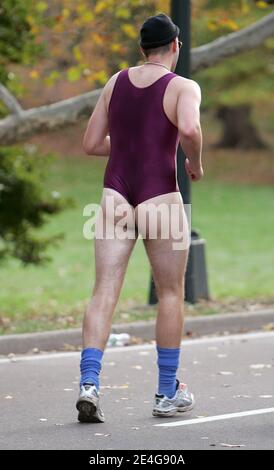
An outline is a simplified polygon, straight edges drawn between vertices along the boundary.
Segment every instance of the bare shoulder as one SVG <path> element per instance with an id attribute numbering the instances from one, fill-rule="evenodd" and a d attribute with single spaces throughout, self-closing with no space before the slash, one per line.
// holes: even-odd
<path id="1" fill-rule="evenodd" d="M 102 95 L 105 101 L 107 109 L 108 109 L 109 104 L 110 100 L 113 90 L 115 84 L 119 74 L 120 74 L 121 71 L 117 71 L 114 75 L 111 76 L 105 85 L 102 91 Z"/>
<path id="2" fill-rule="evenodd" d="M 184 96 L 187 92 L 187 94 L 191 94 L 193 97 L 197 97 L 200 101 L 201 99 L 201 89 L 199 85 L 196 81 L 182 77 L 178 75 L 175 79 L 176 85 L 177 83 L 178 95 L 180 96 Z"/>
<path id="3" fill-rule="evenodd" d="M 106 85 L 109 85 L 114 84 L 118 76 L 121 72 L 123 70 L 121 70 L 117 72 L 110 77 Z"/>
<path id="4" fill-rule="evenodd" d="M 111 93 L 117 79 L 121 71 L 119 71 L 117 72 L 109 78 L 107 82 L 104 87 L 103 92 L 107 94 L 110 92 Z"/>

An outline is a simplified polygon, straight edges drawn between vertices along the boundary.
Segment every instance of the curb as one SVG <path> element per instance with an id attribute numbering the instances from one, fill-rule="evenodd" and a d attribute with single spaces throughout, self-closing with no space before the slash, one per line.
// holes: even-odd
<path id="1" fill-rule="evenodd" d="M 242 312 L 236 313 L 218 314 L 207 316 L 187 317 L 185 321 L 184 334 L 189 337 L 194 337 L 208 335 L 219 335 L 240 333 L 260 330 L 266 327 L 269 329 L 274 329 L 274 310 L 259 310 L 255 312 Z M 81 336 L 81 329 L 69 329 L 37 333 L 21 334 L 0 336 L 0 355 L 32 353 L 35 348 L 39 351 L 46 351 L 59 350 L 66 351 L 80 349 L 82 341 Z M 155 320 L 150 321 L 112 325 L 111 333 L 127 333 L 131 336 L 143 341 L 151 341 L 155 339 Z"/>

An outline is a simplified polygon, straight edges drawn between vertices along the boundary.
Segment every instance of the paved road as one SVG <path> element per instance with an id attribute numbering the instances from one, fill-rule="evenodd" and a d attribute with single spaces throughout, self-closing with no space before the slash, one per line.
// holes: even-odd
<path id="1" fill-rule="evenodd" d="M 151 410 L 157 375 L 155 346 L 148 345 L 106 350 L 101 381 L 102 403 L 106 417 L 105 424 L 79 424 L 76 419 L 75 403 L 78 391 L 78 373 L 79 353 L 61 353 L 52 355 L 19 357 L 14 360 L 0 359 L 0 398 L 1 402 L 0 421 L 0 449 L 143 449 L 169 449 L 173 450 L 202 449 L 229 449 L 226 445 L 240 445 L 239 449 L 274 449 L 274 331 L 251 334 L 193 340 L 183 342 L 180 378 L 189 383 L 196 397 L 197 404 L 194 410 L 174 418 L 163 419 L 152 417 Z"/>

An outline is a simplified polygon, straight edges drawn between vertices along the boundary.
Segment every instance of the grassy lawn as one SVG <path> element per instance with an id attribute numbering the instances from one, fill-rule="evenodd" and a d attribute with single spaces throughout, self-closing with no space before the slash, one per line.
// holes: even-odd
<path id="1" fill-rule="evenodd" d="M 199 230 L 207 243 L 208 269 L 211 291 L 214 297 L 221 298 L 228 297 L 251 298 L 273 297 L 274 261 L 273 231 L 274 227 L 274 188 L 268 187 L 245 186 L 216 183 L 205 181 L 193 189 L 193 226 Z"/>
<path id="2" fill-rule="evenodd" d="M 83 311 L 89 297 L 94 278 L 93 253 L 93 243 L 84 239 L 82 233 L 84 218 L 82 214 L 84 206 L 91 202 L 99 202 L 103 175 L 106 159 L 62 158 L 52 167 L 47 184 L 51 189 L 60 191 L 63 195 L 73 197 L 76 206 L 54 217 L 43 230 L 51 234 L 63 232 L 65 237 L 58 246 L 50 249 L 53 261 L 42 267 L 23 267 L 13 259 L 0 268 L 1 289 L 0 298 L 0 331 L 9 333 L 76 326 L 80 324 Z M 216 160 L 214 166 L 209 152 L 205 153 L 205 167 L 208 171 L 203 181 L 192 186 L 192 224 L 206 240 L 206 251 L 210 293 L 215 302 L 251 299 L 255 301 L 273 301 L 274 257 L 274 187 L 269 184 L 243 184 L 240 178 L 232 178 L 238 171 L 240 176 L 244 170 L 243 157 L 239 165 L 240 154 L 230 157 L 227 153 L 223 159 L 215 153 Z M 149 268 L 142 242 L 138 241 L 130 261 L 127 275 L 114 321 L 122 321 L 150 318 L 154 317 L 156 310 L 143 307 L 146 302 L 149 282 Z M 203 313 L 213 313 L 217 310 L 207 306 Z"/>

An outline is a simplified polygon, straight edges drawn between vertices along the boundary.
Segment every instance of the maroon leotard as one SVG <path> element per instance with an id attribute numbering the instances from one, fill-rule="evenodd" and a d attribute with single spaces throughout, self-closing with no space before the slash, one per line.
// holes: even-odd
<path id="1" fill-rule="evenodd" d="M 133 207 L 148 199 L 162 194 L 179 191 L 177 180 L 176 163 L 176 156 L 179 139 L 177 126 L 173 125 L 166 115 L 163 106 L 164 93 L 170 80 L 177 75 L 172 72 L 165 74 L 149 86 L 142 88 L 137 87 L 131 83 L 128 74 L 128 69 L 124 69 L 119 74 L 115 83 L 109 105 L 108 117 L 109 121 L 109 132 L 111 144 L 110 156 L 106 168 L 104 178 L 104 187 L 113 189 L 122 194 Z"/>

